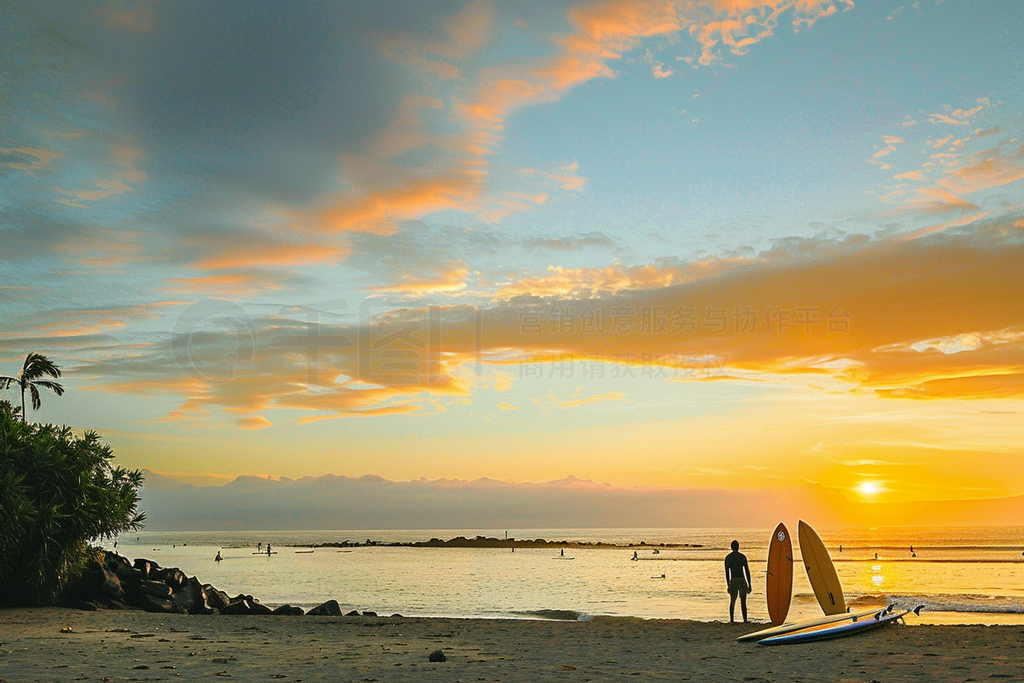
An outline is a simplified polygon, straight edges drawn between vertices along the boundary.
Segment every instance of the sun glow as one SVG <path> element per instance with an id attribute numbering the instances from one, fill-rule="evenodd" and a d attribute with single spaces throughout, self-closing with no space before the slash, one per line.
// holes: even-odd
<path id="1" fill-rule="evenodd" d="M 860 493 L 867 495 L 873 495 L 881 492 L 882 488 L 878 483 L 865 481 L 859 484 L 856 488 Z"/>

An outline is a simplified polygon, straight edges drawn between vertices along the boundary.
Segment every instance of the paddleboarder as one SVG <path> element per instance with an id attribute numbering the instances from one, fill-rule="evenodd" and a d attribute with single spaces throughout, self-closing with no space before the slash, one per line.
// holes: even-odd
<path id="1" fill-rule="evenodd" d="M 730 597 L 730 623 L 735 623 L 734 612 L 737 595 L 740 597 L 743 622 L 747 623 L 747 614 L 746 595 L 752 591 L 748 562 L 746 556 L 739 552 L 739 540 L 733 540 L 731 544 L 732 551 L 725 559 L 725 570 L 728 590 Z"/>

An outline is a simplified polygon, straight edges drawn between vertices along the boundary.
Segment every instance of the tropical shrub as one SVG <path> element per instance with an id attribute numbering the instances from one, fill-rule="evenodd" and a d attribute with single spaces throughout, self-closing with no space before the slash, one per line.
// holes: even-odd
<path id="1" fill-rule="evenodd" d="M 67 426 L 27 424 L 16 416 L 18 411 L 6 401 L 0 401 L 0 605 L 34 605 L 57 604 L 80 576 L 86 560 L 90 542 L 141 528 L 146 515 L 138 511 L 138 490 L 142 483 L 142 472 L 112 466 L 113 452 L 94 431 L 79 437 Z"/>

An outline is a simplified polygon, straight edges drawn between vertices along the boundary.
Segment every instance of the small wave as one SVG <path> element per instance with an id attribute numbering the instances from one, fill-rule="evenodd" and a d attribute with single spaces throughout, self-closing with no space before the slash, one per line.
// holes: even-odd
<path id="1" fill-rule="evenodd" d="M 890 601 L 902 607 L 913 607 L 923 604 L 926 611 L 944 612 L 1018 614 L 1024 614 L 1024 603 L 1020 599 L 998 596 L 970 594 L 952 595 L 932 595 L 892 594 L 887 596 Z"/>
<path id="2" fill-rule="evenodd" d="M 539 610 L 532 610 L 521 612 L 516 612 L 517 615 L 529 618 L 549 620 L 568 621 L 585 621 L 590 619 L 590 615 L 572 610 L 541 609 Z"/>

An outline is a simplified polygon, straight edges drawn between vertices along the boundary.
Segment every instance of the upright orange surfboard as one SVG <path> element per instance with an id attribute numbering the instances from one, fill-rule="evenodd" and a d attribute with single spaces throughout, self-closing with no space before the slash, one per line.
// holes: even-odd
<path id="1" fill-rule="evenodd" d="M 766 587 L 767 605 L 772 625 L 777 626 L 784 623 L 791 605 L 793 578 L 793 551 L 792 542 L 787 527 L 781 522 L 774 531 L 769 545 L 767 567 Z"/>
<path id="2" fill-rule="evenodd" d="M 801 519 L 798 529 L 800 550 L 810 583 L 823 612 L 827 615 L 840 614 L 847 611 L 841 585 L 835 567 L 827 550 L 817 533 Z"/>

